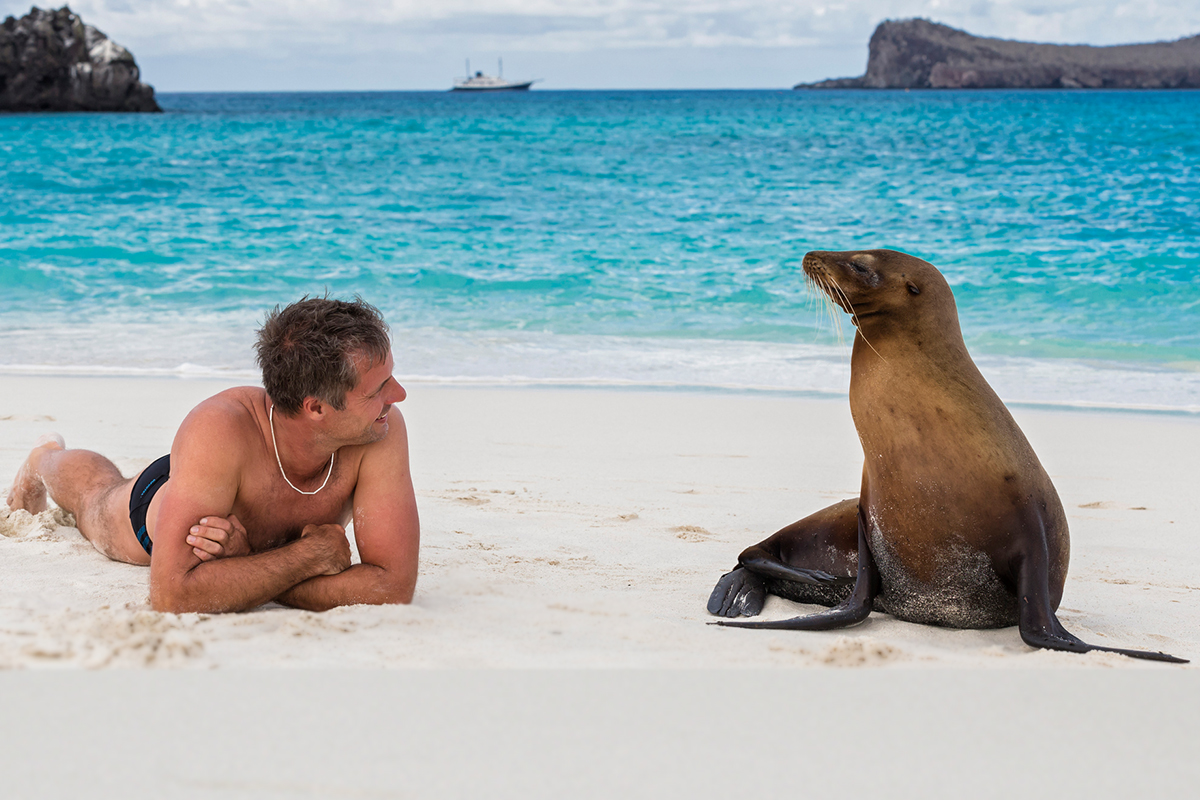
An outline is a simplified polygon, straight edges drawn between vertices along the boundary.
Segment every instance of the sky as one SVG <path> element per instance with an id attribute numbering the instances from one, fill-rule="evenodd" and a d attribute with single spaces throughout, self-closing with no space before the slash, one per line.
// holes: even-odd
<path id="1" fill-rule="evenodd" d="M 1101 45 L 1168 40 L 1200 33 L 1200 0 L 710 0 L 74 0 L 69 6 L 84 19 L 133 52 L 145 80 L 159 91 L 444 90 L 465 72 L 465 64 L 494 75 L 501 56 L 508 79 L 541 79 L 536 89 L 779 88 L 830 77 L 858 76 L 865 71 L 868 39 L 882 20 L 923 17 L 980 35 L 1043 42 Z M 29 1 L 0 0 L 0 16 L 27 14 Z"/>

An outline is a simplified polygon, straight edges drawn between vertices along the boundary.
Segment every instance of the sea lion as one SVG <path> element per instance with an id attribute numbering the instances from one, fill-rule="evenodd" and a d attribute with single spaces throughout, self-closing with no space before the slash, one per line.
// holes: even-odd
<path id="1" fill-rule="evenodd" d="M 795 600 L 833 606 L 830 610 L 782 621 L 716 623 L 729 626 L 802 630 L 836 629 L 863 621 L 874 607 L 905 621 L 959 628 L 989 628 L 1019 625 L 1022 640 L 1033 647 L 1080 652 L 1103 650 L 1140 658 L 1181 663 L 1185 660 L 1161 653 L 1102 647 L 1085 643 L 1066 631 L 1055 616 L 1068 570 L 1069 540 L 1066 516 L 1054 486 L 1016 422 L 974 364 L 963 341 L 952 290 L 940 272 L 928 262 L 890 249 L 846 252 L 809 252 L 802 261 L 806 278 L 850 316 L 855 327 L 849 400 L 865 457 L 860 496 L 816 512 L 742 552 L 737 567 L 718 581 L 707 606 L 711 613 L 727 617 L 757 615 L 768 593 Z"/>

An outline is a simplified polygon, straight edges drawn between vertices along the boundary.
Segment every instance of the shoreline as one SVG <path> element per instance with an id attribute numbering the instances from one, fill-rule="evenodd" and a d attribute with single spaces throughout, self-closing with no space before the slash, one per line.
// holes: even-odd
<path id="1" fill-rule="evenodd" d="M 640 380 L 629 378 L 558 378 L 523 376 L 440 376 L 425 374 L 397 374 L 397 381 L 406 386 L 463 389 L 511 389 L 622 392 L 674 392 L 690 394 L 725 394 L 737 396 L 765 396 L 805 399 L 847 399 L 847 388 L 796 388 L 779 386 Z M 111 366 L 17 365 L 0 363 L 0 376 L 39 378 L 67 378 L 149 380 L 215 381 L 238 385 L 261 385 L 257 371 L 239 368 L 215 368 L 186 363 L 174 368 Z M 1066 400 L 1014 398 L 1001 394 L 1002 401 L 1010 408 L 1075 411 L 1091 411 L 1174 416 L 1192 418 L 1200 416 L 1200 403 L 1177 404 L 1122 402 L 1084 399 Z M 1089 362 L 1063 359 L 1076 364 L 1104 367 L 1126 366 L 1137 372 L 1162 372 L 1180 375 L 1197 375 L 1196 384 L 1200 389 L 1200 370 L 1169 365 L 1142 365 L 1117 362 Z M 981 357 L 986 378 L 994 379 L 987 369 L 988 357 Z M 849 373 L 848 356 L 845 368 L 847 383 Z M 1054 359 L 1039 359 L 1050 363 Z"/>
<path id="2" fill-rule="evenodd" d="M 1023 645 L 1015 628 L 982 631 L 941 629 L 904 623 L 878 613 L 856 628 L 825 633 L 737 631 L 707 625 L 707 594 L 743 548 L 816 509 L 857 493 L 862 456 L 845 400 L 768 395 L 546 388 L 420 386 L 400 405 L 408 424 L 423 537 L 421 576 L 412 606 L 341 608 L 320 615 L 270 606 L 236 615 L 164 615 L 148 610 L 146 569 L 107 561 L 74 531 L 44 520 L 16 531 L 8 520 L 0 544 L 0 667 L 109 666 L 372 668 L 643 668 L 875 666 L 886 668 L 1156 668 L 1116 655 L 1037 652 Z M 1013 412 L 1059 489 L 1073 533 L 1072 563 L 1059 616 L 1071 632 L 1092 643 L 1163 650 L 1185 658 L 1200 655 L 1199 548 L 1187 533 L 1200 505 L 1190 494 L 1186 454 L 1200 449 L 1200 419 L 1179 415 L 1013 408 Z M 17 376 L 0 402 L 0 481 L 8 483 L 37 435 L 55 429 L 73 446 L 101 451 L 130 476 L 168 449 L 177 424 L 197 401 L 229 385 L 230 381 L 92 377 L 82 392 L 75 377 Z M 812 609 L 772 597 L 763 616 L 782 619 Z"/>

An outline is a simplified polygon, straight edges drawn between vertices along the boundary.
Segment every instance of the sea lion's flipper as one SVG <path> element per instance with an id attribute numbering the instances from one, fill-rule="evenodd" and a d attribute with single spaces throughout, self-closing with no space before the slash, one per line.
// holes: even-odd
<path id="1" fill-rule="evenodd" d="M 1081 653 L 1091 651 L 1112 652 L 1135 658 L 1175 663 L 1190 663 L 1186 660 L 1160 652 L 1144 651 L 1097 646 L 1086 643 L 1069 633 L 1058 620 L 1050 603 L 1047 567 L 1048 557 L 1043 553 L 1022 559 L 1019 576 L 1019 627 L 1022 640 L 1032 647 Z"/>
<path id="2" fill-rule="evenodd" d="M 763 578 L 740 566 L 720 578 L 710 596 L 707 606 L 709 613 L 726 617 L 755 616 L 761 612 L 766 598 L 766 583 Z"/>
<path id="3" fill-rule="evenodd" d="M 867 544 L 865 523 L 860 510 L 858 521 L 858 568 L 854 589 L 850 596 L 836 607 L 815 614 L 777 621 L 734 622 L 718 621 L 712 624 L 734 627 L 796 630 L 829 630 L 848 627 L 866 619 L 872 609 L 873 602 L 880 589 L 880 578 L 878 570 Z"/>
<path id="4" fill-rule="evenodd" d="M 760 546 L 755 546 L 744 551 L 739 558 L 739 565 L 761 576 L 799 583 L 815 585 L 845 585 L 853 583 L 855 579 L 851 577 L 839 577 L 818 569 L 809 569 L 788 564 L 776 558 Z"/>

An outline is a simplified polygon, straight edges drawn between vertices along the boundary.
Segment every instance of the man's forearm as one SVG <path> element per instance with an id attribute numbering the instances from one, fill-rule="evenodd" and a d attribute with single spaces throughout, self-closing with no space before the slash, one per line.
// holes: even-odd
<path id="1" fill-rule="evenodd" d="M 202 562 L 167 585 L 151 584 L 151 604 L 156 610 L 176 612 L 222 612 L 241 611 L 256 607 L 272 600 L 291 587 L 320 573 L 322 563 L 319 552 L 304 538 L 282 547 L 254 555 Z"/>
<path id="2" fill-rule="evenodd" d="M 324 575 L 311 578 L 291 587 L 275 598 L 277 602 L 299 608 L 316 611 L 322 611 L 339 606 L 357 604 L 405 604 L 411 601 L 415 588 L 416 574 L 400 579 L 381 567 L 369 564 L 358 564 L 336 575 Z"/>

